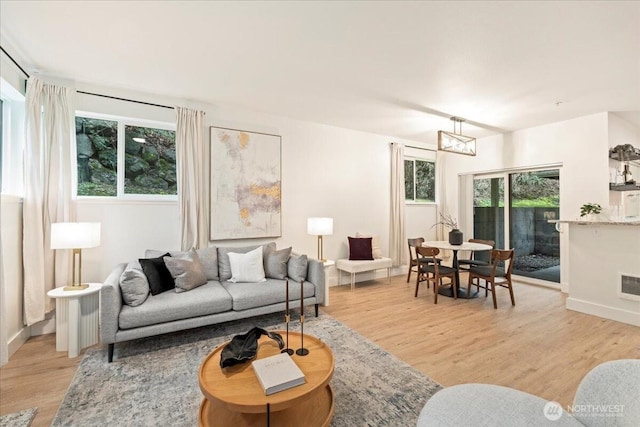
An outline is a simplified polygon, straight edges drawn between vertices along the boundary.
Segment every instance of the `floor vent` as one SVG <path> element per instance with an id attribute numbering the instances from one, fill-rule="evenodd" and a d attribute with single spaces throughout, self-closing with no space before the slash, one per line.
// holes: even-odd
<path id="1" fill-rule="evenodd" d="M 621 298 L 636 300 L 640 300 L 640 277 L 633 276 L 621 274 L 620 287 L 620 294 Z"/>

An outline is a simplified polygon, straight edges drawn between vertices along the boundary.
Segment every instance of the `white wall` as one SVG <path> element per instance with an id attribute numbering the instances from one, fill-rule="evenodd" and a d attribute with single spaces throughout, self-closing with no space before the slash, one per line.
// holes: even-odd
<path id="1" fill-rule="evenodd" d="M 427 148 L 433 148 L 426 144 L 302 121 L 237 108 L 208 105 L 107 88 L 78 84 L 76 89 L 168 105 L 181 105 L 204 110 L 206 114 L 206 125 L 271 133 L 282 135 L 282 237 L 276 240 L 279 247 L 293 246 L 295 251 L 317 257 L 317 238 L 306 234 L 306 219 L 312 216 L 334 217 L 334 235 L 324 237 L 324 257 L 330 259 L 347 257 L 346 237 L 360 231 L 379 235 L 383 253 L 388 254 L 389 239 L 390 159 L 390 142 L 394 141 Z M 179 249 L 179 223 L 177 202 L 106 201 L 95 199 L 81 199 L 78 203 L 78 221 L 97 221 L 102 223 L 102 241 L 100 247 L 83 251 L 83 279 L 100 282 L 104 279 L 116 263 L 129 261 L 143 256 L 145 249 Z M 175 122 L 174 112 L 170 110 L 79 94 L 76 103 L 78 110 L 160 121 Z M 429 229 L 435 218 L 435 206 L 407 208 L 407 233 L 428 237 L 436 232 Z M 248 241 L 226 241 L 212 244 L 243 245 Z"/>
<path id="2" fill-rule="evenodd" d="M 620 122 L 617 116 L 605 112 L 591 115 L 478 140 L 477 157 L 471 157 L 450 155 L 447 160 L 447 182 L 451 184 L 457 182 L 457 177 L 462 174 L 475 174 L 512 168 L 524 168 L 548 165 L 560 165 L 560 216 L 564 219 L 576 219 L 579 215 L 580 206 L 586 202 L 598 203 L 607 209 L 609 205 L 609 171 L 608 148 L 620 140 L 629 141 L 629 135 L 636 135 L 638 131 L 634 126 L 624 121 Z M 568 236 L 564 231 L 561 235 L 561 289 L 567 293 L 569 284 L 568 253 Z M 457 212 L 458 202 L 458 193 L 457 188 L 447 194 L 447 201 L 453 212 Z"/>
<path id="3" fill-rule="evenodd" d="M 3 138 L 9 137 L 10 141 L 3 153 L 3 191 L 14 196 L 3 193 L 0 203 L 0 242 L 1 248 L 0 267 L 0 365 L 6 363 L 9 357 L 28 339 L 30 331 L 23 324 L 22 300 L 23 296 L 22 277 L 22 202 L 20 197 L 14 195 L 22 190 L 21 147 L 20 142 L 24 126 L 21 120 L 20 108 L 15 101 L 20 93 L 24 94 L 24 77 L 6 57 L 3 53 L 0 57 L 0 91 L 3 97 L 8 97 L 16 108 L 11 110 L 11 135 L 7 136 L 7 129 L 3 129 L 4 133 Z"/>

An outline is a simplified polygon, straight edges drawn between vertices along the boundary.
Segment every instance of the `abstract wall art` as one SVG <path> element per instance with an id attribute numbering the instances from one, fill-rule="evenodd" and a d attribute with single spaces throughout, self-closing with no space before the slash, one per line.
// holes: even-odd
<path id="1" fill-rule="evenodd" d="M 255 132 L 215 127 L 210 127 L 211 137 L 211 240 L 219 240 L 276 237 L 281 236 L 281 136 Z"/>

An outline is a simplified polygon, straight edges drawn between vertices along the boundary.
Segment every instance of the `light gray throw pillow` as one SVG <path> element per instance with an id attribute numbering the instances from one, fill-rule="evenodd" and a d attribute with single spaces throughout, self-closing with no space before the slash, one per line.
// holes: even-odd
<path id="1" fill-rule="evenodd" d="M 120 285 L 122 297 L 125 304 L 133 307 L 138 306 L 145 302 L 149 294 L 150 289 L 147 277 L 146 277 L 139 262 L 135 261 L 128 264 L 120 277 Z"/>
<path id="2" fill-rule="evenodd" d="M 207 283 L 207 278 L 195 249 L 192 249 L 188 254 L 190 259 L 185 259 L 173 257 L 164 257 L 165 264 L 175 281 L 175 289 L 176 293 L 186 292 Z"/>
<path id="3" fill-rule="evenodd" d="M 240 247 L 230 247 L 224 248 L 218 247 L 218 273 L 220 281 L 228 281 L 232 277 L 232 273 L 228 254 L 230 252 L 243 254 L 251 251 L 259 247 L 259 244 L 254 246 Z M 268 244 L 262 245 L 263 255 L 268 251 L 275 250 L 276 246 L 275 241 Z"/>
<path id="4" fill-rule="evenodd" d="M 292 254 L 289 259 L 287 265 L 289 278 L 290 278 L 298 282 L 305 280 L 307 275 L 308 260 L 307 255 L 300 255 Z"/>
<path id="5" fill-rule="evenodd" d="M 218 268 L 217 247 L 208 247 L 203 249 L 197 249 L 196 252 L 198 256 L 203 269 L 206 274 L 207 280 L 219 280 Z"/>
<path id="6" fill-rule="evenodd" d="M 292 249 L 291 247 L 280 250 L 269 250 L 264 255 L 264 268 L 266 278 L 281 279 L 285 279 L 288 272 L 288 262 Z"/>

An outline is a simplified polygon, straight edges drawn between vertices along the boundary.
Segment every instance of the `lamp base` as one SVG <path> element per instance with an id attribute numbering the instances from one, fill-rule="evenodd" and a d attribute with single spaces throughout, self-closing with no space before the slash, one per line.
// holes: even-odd
<path id="1" fill-rule="evenodd" d="M 87 284 L 77 284 L 79 285 L 66 286 L 62 289 L 65 291 L 78 291 L 83 290 L 88 288 L 90 286 Z"/>

